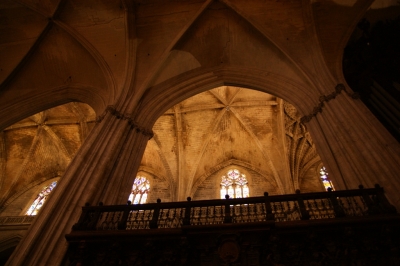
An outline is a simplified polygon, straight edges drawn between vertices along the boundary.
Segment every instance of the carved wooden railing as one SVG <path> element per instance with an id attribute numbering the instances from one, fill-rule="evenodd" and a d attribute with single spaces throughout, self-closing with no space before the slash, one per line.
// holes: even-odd
<path id="1" fill-rule="evenodd" d="M 82 208 L 82 214 L 77 224 L 74 225 L 73 230 L 126 230 L 168 228 L 181 228 L 187 226 L 197 226 L 265 222 L 282 222 L 306 220 L 329 219 L 348 217 L 363 217 L 390 214 L 395 214 L 396 210 L 387 200 L 381 187 L 377 184 L 375 188 L 365 189 L 361 186 L 354 190 L 320 192 L 314 193 L 301 193 L 270 196 L 266 193 L 260 197 L 256 197 L 233 199 L 228 198 L 219 200 L 212 200 L 192 201 L 189 197 L 187 202 L 171 202 L 161 203 L 161 199 L 154 203 L 135 205 L 125 205 L 103 206 L 86 206 Z"/>

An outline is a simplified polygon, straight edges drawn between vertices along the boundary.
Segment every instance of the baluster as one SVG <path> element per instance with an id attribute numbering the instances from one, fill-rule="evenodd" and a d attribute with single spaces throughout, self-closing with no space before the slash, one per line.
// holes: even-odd
<path id="1" fill-rule="evenodd" d="M 141 219 L 139 210 L 136 210 L 132 211 L 133 215 L 133 219 L 132 224 L 136 225 L 135 226 L 135 229 L 139 229 L 140 227 L 141 222 L 140 219 Z"/>
<path id="2" fill-rule="evenodd" d="M 100 228 L 100 230 L 105 230 L 107 226 L 108 215 L 109 213 L 107 212 L 102 213 L 100 215 L 100 220 L 98 221 L 102 221 L 100 225 L 96 229 Z"/>
<path id="3" fill-rule="evenodd" d="M 176 224 L 177 210 L 178 209 L 174 208 L 172 214 L 172 219 L 170 224 L 170 228 L 177 228 L 178 226 Z"/>
<path id="4" fill-rule="evenodd" d="M 322 217 L 318 202 L 317 203 L 316 199 L 311 199 L 311 204 L 309 200 L 308 203 L 309 201 L 309 206 L 311 206 L 312 213 L 314 217 L 314 219 L 321 219 Z"/>
<path id="5" fill-rule="evenodd" d="M 154 214 L 155 210 L 146 210 L 142 213 L 141 217 L 142 215 L 143 227 L 143 228 L 147 228 L 147 223 L 149 228 L 150 228 L 150 226 L 151 220 Z M 158 218 L 158 213 L 157 216 Z"/>
<path id="6" fill-rule="evenodd" d="M 121 221 L 118 222 L 118 230 L 126 230 L 128 217 L 130 213 L 130 211 L 129 207 L 131 204 L 131 203 L 129 200 L 127 203 L 127 206 L 124 211 L 122 216 Z"/>
<path id="7" fill-rule="evenodd" d="M 170 214 L 171 215 L 169 224 L 169 228 L 173 228 L 175 227 L 174 222 L 175 224 L 176 212 L 176 208 L 172 208 L 174 209 L 171 209 Z"/>
<path id="8" fill-rule="evenodd" d="M 244 213 L 242 211 L 242 204 L 237 204 L 239 205 L 234 206 L 235 210 L 235 217 L 233 218 L 233 222 L 243 222 L 244 217 Z"/>
<path id="9" fill-rule="evenodd" d="M 216 206 L 216 220 L 217 224 L 221 224 L 223 221 L 223 215 L 222 211 L 223 207 L 221 206 Z"/>
<path id="10" fill-rule="evenodd" d="M 209 209 L 209 224 L 215 224 L 215 206 L 210 206 Z"/>
<path id="11" fill-rule="evenodd" d="M 376 208 L 375 207 L 373 202 L 369 196 L 365 191 L 363 185 L 359 185 L 359 188 L 362 192 L 362 198 L 365 203 L 367 207 L 367 210 L 368 214 L 375 214 L 379 213 L 379 210 Z"/>
<path id="12" fill-rule="evenodd" d="M 195 207 L 191 209 L 191 215 L 192 219 L 191 220 L 191 224 L 196 225 L 196 210 L 197 208 Z"/>
<path id="13" fill-rule="evenodd" d="M 264 192 L 264 200 L 266 212 L 266 220 L 269 221 L 275 220 L 275 215 L 273 213 L 269 196 L 269 194 L 268 192 Z"/>
<path id="14" fill-rule="evenodd" d="M 240 209 L 240 213 L 242 222 L 247 222 L 249 218 L 249 213 L 247 212 L 247 208 L 248 204 L 241 204 L 239 205 Z"/>
<path id="15" fill-rule="evenodd" d="M 262 204 L 257 204 L 256 209 L 257 215 L 261 221 L 267 221 L 268 217 L 274 218 L 272 219 L 275 220 L 272 208 L 272 204 L 270 202 L 270 209 L 271 207 L 270 213 L 271 211 L 270 216 L 266 216 L 268 215 L 266 208 L 266 204 L 264 203 L 260 203 Z"/>
<path id="16" fill-rule="evenodd" d="M 350 197 L 350 199 L 348 199 L 348 203 L 349 202 L 351 207 L 354 212 L 355 216 L 364 216 L 365 211 L 368 210 L 367 205 L 363 198 L 364 197 L 359 197 L 353 196 L 355 197 Z M 363 202 L 364 208 L 364 210 L 359 204 L 360 200 L 362 204 Z"/>
<path id="17" fill-rule="evenodd" d="M 285 209 L 283 205 L 284 204 L 283 202 L 279 202 L 278 205 L 278 209 L 280 214 L 282 218 L 282 221 L 286 221 L 287 219 L 287 215 L 285 211 Z"/>
<path id="18" fill-rule="evenodd" d="M 131 230 L 132 228 L 132 212 L 133 211 L 129 210 L 129 214 L 127 220 L 127 226 L 126 230 Z"/>
<path id="19" fill-rule="evenodd" d="M 178 226 L 182 227 L 181 226 L 183 225 L 184 209 L 185 208 L 180 208 L 180 212 L 178 220 Z M 189 212 L 189 216 L 190 218 L 190 214 Z M 190 221 L 189 222 L 190 224 Z"/>
<path id="20" fill-rule="evenodd" d="M 335 215 L 335 217 L 339 218 L 340 217 L 345 217 L 345 213 L 343 209 L 339 204 L 338 200 L 337 199 L 332 192 L 332 188 L 330 187 L 329 187 L 327 192 L 329 196 L 330 203 L 332 204 Z"/>
<path id="21" fill-rule="evenodd" d="M 287 221 L 291 221 L 293 220 L 292 215 L 293 211 L 291 207 L 290 206 L 289 202 L 285 201 L 286 206 L 285 209 L 287 210 L 286 213 L 286 219 Z"/>
<path id="22" fill-rule="evenodd" d="M 254 204 L 246 204 L 247 214 L 248 219 L 246 220 L 249 222 L 253 222 L 255 221 L 254 214 L 252 211 L 252 210 L 254 206 Z"/>
<path id="23" fill-rule="evenodd" d="M 309 214 L 310 218 L 313 218 L 314 216 L 312 207 L 308 201 L 307 199 L 306 201 L 302 201 L 304 202 L 304 206 L 307 213 Z"/>
<path id="24" fill-rule="evenodd" d="M 191 197 L 187 197 L 187 204 L 185 210 L 185 216 L 183 220 L 183 225 L 190 225 L 190 221 L 191 205 Z"/>
<path id="25" fill-rule="evenodd" d="M 152 219 L 149 224 L 151 230 L 152 229 L 157 229 L 158 225 L 158 220 L 160 211 L 160 207 L 161 199 L 157 199 L 157 204 L 155 209 L 154 210 Z"/>
<path id="26" fill-rule="evenodd" d="M 225 205 L 225 212 L 224 223 L 232 223 L 232 219 L 230 211 L 229 196 L 230 195 L 225 195 L 225 200 L 226 198 Z"/>
<path id="27" fill-rule="evenodd" d="M 161 228 L 165 227 L 165 220 L 166 222 L 165 215 L 165 209 L 160 209 L 160 212 L 158 216 L 158 220 L 157 224 L 159 228 Z"/>
<path id="28" fill-rule="evenodd" d="M 88 225 L 87 229 L 90 230 L 96 230 L 96 226 L 99 220 L 99 218 L 101 214 L 101 210 L 100 210 L 101 206 L 103 206 L 103 203 L 101 202 L 99 202 L 99 206 L 100 208 L 98 208 L 96 209 L 92 218 L 93 218 L 91 222 Z"/>
<path id="29" fill-rule="evenodd" d="M 351 202 L 348 197 L 345 197 L 345 201 L 346 199 L 345 203 L 347 203 L 346 206 L 348 211 L 351 216 L 357 216 L 356 210 L 353 206 L 352 200 Z"/>
<path id="30" fill-rule="evenodd" d="M 203 217 L 202 221 L 203 219 L 203 224 L 208 224 L 208 214 L 209 210 L 208 206 L 204 207 L 203 208 Z"/>
<path id="31" fill-rule="evenodd" d="M 276 221 L 280 221 L 280 217 L 277 209 L 277 202 L 273 203 L 275 204 L 272 204 L 273 209 L 273 213 L 276 219 Z"/>
<path id="32" fill-rule="evenodd" d="M 297 200 L 299 207 L 301 215 L 301 219 L 304 220 L 309 220 L 310 218 L 310 216 L 305 207 L 304 201 L 303 200 L 301 196 L 300 195 L 300 190 L 298 189 L 297 188 L 296 193 L 298 196 Z"/>
<path id="33" fill-rule="evenodd" d="M 107 230 L 113 229 L 114 220 L 116 213 L 113 211 L 109 212 L 111 213 L 110 216 L 111 218 L 109 220 L 107 229 L 109 229 Z"/>
<path id="34" fill-rule="evenodd" d="M 164 223 L 164 228 L 167 228 L 171 218 L 172 212 L 172 210 L 170 209 L 168 209 L 163 211 L 165 212 L 164 218 L 165 216 Z"/>
<path id="35" fill-rule="evenodd" d="M 366 202 L 365 202 L 363 197 L 361 196 L 359 197 L 352 197 L 352 200 L 354 203 L 355 208 L 359 216 L 365 216 L 368 212 L 369 208 L 366 206 L 368 206 Z M 363 205 L 362 207 L 360 203 L 360 201 Z"/>
<path id="36" fill-rule="evenodd" d="M 171 209 L 167 209 L 165 212 L 165 209 L 161 217 L 165 218 L 163 220 L 164 229 L 165 228 L 167 228 L 169 220 L 170 220 L 171 213 Z"/>
<path id="37" fill-rule="evenodd" d="M 389 203 L 384 193 L 384 189 L 378 184 L 375 184 L 376 194 L 376 200 L 377 204 L 382 212 L 384 213 L 391 214 L 396 214 L 397 212 L 395 207 Z"/>
<path id="38" fill-rule="evenodd" d="M 82 230 L 87 229 L 88 222 L 89 224 L 91 219 L 91 218 L 88 211 L 85 207 L 89 207 L 90 205 L 91 204 L 87 202 L 83 208 L 82 206 L 82 212 L 80 217 L 77 223 L 73 225 L 72 230 Z"/>
<path id="39" fill-rule="evenodd" d="M 200 224 L 203 225 L 207 223 L 205 223 L 206 221 L 207 211 L 207 207 L 201 207 L 200 210 Z"/>
<path id="40" fill-rule="evenodd" d="M 293 220 L 301 220 L 301 216 L 300 209 L 297 203 L 297 201 L 290 201 L 289 205 L 293 206 Z"/>
<path id="41" fill-rule="evenodd" d="M 320 199 L 320 204 L 321 208 L 320 212 L 321 214 L 321 218 L 329 218 L 329 214 L 328 211 L 329 213 L 327 206 L 325 204 L 325 199 Z"/>

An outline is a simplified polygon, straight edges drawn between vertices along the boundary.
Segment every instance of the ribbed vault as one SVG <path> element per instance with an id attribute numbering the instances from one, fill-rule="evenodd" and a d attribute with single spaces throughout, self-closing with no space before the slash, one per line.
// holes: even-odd
<path id="1" fill-rule="evenodd" d="M 297 189 L 307 191 L 322 190 L 316 166 L 321 160 L 316 152 L 315 147 L 308 133 L 300 122 L 300 117 L 293 106 L 272 95 L 253 90 L 229 86 L 222 86 L 196 95 L 181 102 L 166 111 L 156 122 L 153 127 L 154 137 L 149 141 L 142 160 L 140 169 L 153 178 L 158 176 L 158 180 L 166 178 L 171 197 L 162 200 L 184 200 L 188 195 L 197 199 L 215 198 L 219 192 L 220 172 L 230 168 L 239 168 L 252 174 L 259 181 L 250 185 L 254 190 L 280 194 L 290 193 Z M 204 187 L 204 181 L 215 185 L 207 192 L 201 191 Z M 154 202 L 158 195 L 158 191 L 149 197 Z"/>

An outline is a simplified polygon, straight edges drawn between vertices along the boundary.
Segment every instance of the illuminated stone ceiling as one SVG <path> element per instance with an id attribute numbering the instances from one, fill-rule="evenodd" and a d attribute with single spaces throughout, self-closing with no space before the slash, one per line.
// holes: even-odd
<path id="1" fill-rule="evenodd" d="M 14 202 L 15 208 L 8 211 L 14 215 L 19 215 L 30 201 L 38 192 L 38 187 L 48 180 L 62 176 L 66 168 L 73 158 L 79 148 L 95 123 L 95 114 L 92 108 L 85 104 L 79 103 L 69 103 L 39 113 L 20 121 L 1 132 L 0 139 L 0 206 L 3 208 Z"/>
<path id="2" fill-rule="evenodd" d="M 237 168 L 247 175 L 252 196 L 261 195 L 265 191 L 275 194 L 290 193 L 299 188 L 305 191 L 314 191 L 323 189 L 316 170 L 321 161 L 306 130 L 299 122 L 299 118 L 293 106 L 271 95 L 248 89 L 224 86 L 194 96 L 176 105 L 159 118 L 153 128 L 154 136 L 148 143 L 139 171 L 151 181 L 152 188 L 149 200 L 153 201 L 161 197 L 164 201 L 181 200 L 188 196 L 198 199 L 217 198 L 222 174 L 230 168 Z M 1 153 L 1 200 L 4 207 L 10 206 L 5 213 L 17 215 L 22 213 L 40 188 L 48 181 L 61 176 L 95 123 L 95 113 L 88 105 L 80 103 L 71 103 L 50 109 L 27 118 L 9 127 L 1 133 Z"/>

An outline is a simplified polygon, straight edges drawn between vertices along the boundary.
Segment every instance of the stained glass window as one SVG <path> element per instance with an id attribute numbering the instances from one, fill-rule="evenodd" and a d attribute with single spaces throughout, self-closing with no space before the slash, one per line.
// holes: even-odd
<path id="1" fill-rule="evenodd" d="M 56 185 L 58 181 L 54 181 L 49 185 L 43 188 L 43 190 L 38 194 L 36 198 L 33 202 L 28 210 L 25 215 L 37 215 L 37 214 L 39 210 L 43 205 L 49 195 Z"/>
<path id="2" fill-rule="evenodd" d="M 320 170 L 320 176 L 323 184 L 326 190 L 328 190 L 328 188 L 332 188 L 330 189 L 334 190 L 334 187 L 330 179 L 329 178 L 328 173 L 325 168 L 326 167 L 322 167 Z"/>
<path id="3" fill-rule="evenodd" d="M 141 176 L 137 176 L 134 182 L 131 193 L 128 200 L 132 202 L 132 204 L 142 204 L 146 203 L 147 197 L 150 190 L 150 183 L 145 177 Z"/>
<path id="4" fill-rule="evenodd" d="M 232 169 L 228 171 L 226 175 L 222 176 L 221 186 L 220 193 L 221 198 L 224 199 L 225 195 L 229 195 L 230 198 L 244 198 L 249 197 L 249 193 L 248 182 L 245 175 L 241 173 L 240 172 L 240 171 L 236 169 Z"/>

